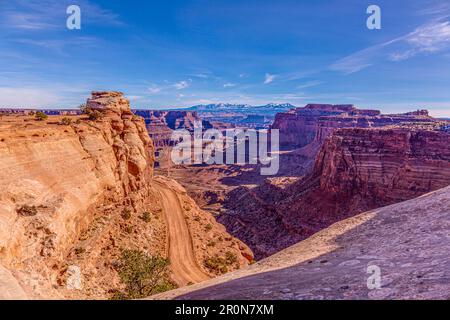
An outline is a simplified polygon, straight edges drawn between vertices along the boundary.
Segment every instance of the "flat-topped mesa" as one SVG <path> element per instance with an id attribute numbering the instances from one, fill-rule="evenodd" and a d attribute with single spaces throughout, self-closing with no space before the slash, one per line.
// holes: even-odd
<path id="1" fill-rule="evenodd" d="M 438 121 L 430 116 L 427 110 L 419 110 L 402 114 L 393 114 L 383 115 L 379 110 L 363 109 L 359 109 L 353 105 L 309 104 L 302 108 L 295 108 L 286 113 L 281 113 L 277 114 L 272 128 L 280 130 L 280 143 L 282 147 L 289 148 L 301 148 L 313 142 L 320 144 L 335 130 L 341 128 L 350 128 L 359 127 L 363 128 L 378 127 L 397 125 L 412 125 L 416 123 L 423 125 Z"/>
<path id="2" fill-rule="evenodd" d="M 297 110 L 312 110 L 331 111 L 335 111 L 350 112 L 356 110 L 356 107 L 352 104 L 340 104 L 336 105 L 328 104 L 309 104 L 302 108 L 297 108 Z"/>
<path id="3" fill-rule="evenodd" d="M 402 113 L 404 114 L 393 115 L 396 116 L 405 116 L 422 117 L 430 117 L 429 112 L 428 110 L 423 109 L 421 110 L 417 110 L 412 112 Z"/>

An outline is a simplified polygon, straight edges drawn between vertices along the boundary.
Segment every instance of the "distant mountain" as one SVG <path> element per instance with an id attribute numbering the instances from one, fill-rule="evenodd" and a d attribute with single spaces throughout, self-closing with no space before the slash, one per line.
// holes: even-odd
<path id="1" fill-rule="evenodd" d="M 245 104 L 238 104 L 218 103 L 220 104 L 197 105 L 184 110 L 196 111 L 200 113 L 228 113 L 243 114 L 247 115 L 250 114 L 267 115 L 272 116 L 280 112 L 285 112 L 291 109 L 295 108 L 295 106 L 289 103 L 279 104 L 272 103 L 265 105 L 260 106 L 256 106 Z"/>

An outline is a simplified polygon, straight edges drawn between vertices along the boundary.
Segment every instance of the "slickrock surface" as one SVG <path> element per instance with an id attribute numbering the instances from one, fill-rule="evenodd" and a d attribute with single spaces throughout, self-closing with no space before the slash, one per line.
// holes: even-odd
<path id="1" fill-rule="evenodd" d="M 305 240 L 249 267 L 203 283 L 165 293 L 155 297 L 161 299 L 284 299 L 288 300 L 325 299 L 450 299 L 450 258 L 448 254 L 450 247 L 450 186 L 418 198 L 361 214 L 337 223 L 317 233 Z M 381 288 L 369 290 L 367 283 L 374 267 L 380 267 Z"/>
<path id="2" fill-rule="evenodd" d="M 62 125 L 62 116 L 49 117 L 46 121 L 36 121 L 33 117 L 20 115 L 1 116 L 0 124 L 0 267 L 7 270 L 0 273 L 0 283 L 7 283 L 7 290 L 0 298 L 10 298 L 17 293 L 18 297 L 22 296 L 17 283 L 29 298 L 107 298 L 121 285 L 114 267 L 122 249 L 139 249 L 152 254 L 166 255 L 168 250 L 168 219 L 177 219 L 165 211 L 160 189 L 163 185 L 153 182 L 154 148 L 143 119 L 132 113 L 128 102 L 120 92 L 94 92 L 86 105 L 102 115 L 97 121 L 88 120 L 86 116 L 71 116 L 71 124 Z M 216 238 L 232 239 L 216 247 L 200 248 L 194 245 L 194 256 L 206 275 L 211 276 L 216 274 L 203 267 L 205 259 L 215 254 L 224 254 L 229 251 L 236 255 L 236 263 L 229 267 L 230 271 L 248 264 L 252 257 L 251 252 L 246 246 L 226 233 L 211 216 L 196 207 L 188 196 L 173 183 L 168 180 L 163 183 L 166 190 L 170 190 L 183 202 L 182 215 L 188 218 L 193 214 L 198 221 L 188 225 L 188 233 L 205 243 Z M 66 288 L 68 273 L 72 266 L 78 267 L 82 273 L 83 290 L 70 290 Z M 142 215 L 145 211 L 150 213 L 151 222 L 143 222 Z M 123 212 L 129 212 L 131 216 L 125 219 Z"/>
<path id="3" fill-rule="evenodd" d="M 413 198 L 425 193 L 450 185 L 450 134 L 442 131 L 433 131 L 409 129 L 355 129 L 339 129 L 327 140 L 319 153 L 313 172 L 302 180 L 283 188 L 268 181 L 254 189 L 242 187 L 229 194 L 229 198 L 226 204 L 228 211 L 218 219 L 225 225 L 228 231 L 248 244 L 258 258 L 265 257 L 302 240 L 332 223 L 365 211 Z"/>

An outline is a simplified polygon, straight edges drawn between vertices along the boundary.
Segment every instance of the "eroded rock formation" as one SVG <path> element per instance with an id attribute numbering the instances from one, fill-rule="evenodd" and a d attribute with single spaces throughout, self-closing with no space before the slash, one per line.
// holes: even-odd
<path id="1" fill-rule="evenodd" d="M 153 176 L 154 148 L 143 119 L 131 112 L 129 103 L 120 92 L 94 92 L 87 102 L 87 108 L 97 113 L 97 120 L 93 121 L 84 116 L 71 116 L 71 123 L 63 122 L 61 116 L 50 117 L 45 121 L 37 121 L 31 116 L 4 116 L 0 123 L 0 265 L 10 271 L 0 273 L 0 283 L 7 281 L 12 293 L 19 284 L 29 298 L 109 298 L 113 290 L 122 288 L 114 266 L 122 250 L 127 248 L 138 249 L 152 254 L 166 256 L 168 251 L 167 240 L 170 215 L 164 204 L 163 188 L 179 201 L 179 216 L 195 218 L 195 222 L 182 224 L 197 238 L 192 243 L 214 241 L 225 238 L 230 239 L 212 248 L 192 247 L 191 252 L 200 271 L 208 277 L 215 274 L 204 266 L 204 260 L 211 256 L 229 251 L 236 256 L 236 262 L 227 270 L 233 270 L 249 263 L 252 258 L 251 251 L 243 244 L 228 234 L 211 216 L 198 208 L 184 191 L 168 180 L 155 184 Z M 68 272 L 74 266 L 79 268 L 83 281 L 83 290 L 70 290 L 66 286 Z M 142 221 L 145 212 L 150 222 Z"/>
<path id="2" fill-rule="evenodd" d="M 357 127 L 364 128 L 381 127 L 391 125 L 399 125 L 411 123 L 416 123 L 431 124 L 439 121 L 431 118 L 426 110 L 420 110 L 403 114 L 383 115 L 377 110 L 369 110 L 359 109 L 353 105 L 338 105 L 316 104 L 310 104 L 302 108 L 295 108 L 286 113 L 281 113 L 277 114 L 272 128 L 280 130 L 280 142 L 281 146 L 288 149 L 295 148 L 300 148 L 314 142 L 321 144 L 335 129 L 344 128 L 352 128 Z"/>
<path id="3" fill-rule="evenodd" d="M 191 111 L 176 111 L 178 110 L 170 111 L 148 110 L 135 110 L 135 114 L 136 114 L 144 118 L 151 137 L 157 147 L 163 147 L 172 145 L 171 137 L 173 130 L 185 129 L 193 133 L 196 123 L 201 123 L 203 130 L 211 129 L 212 125 L 207 121 L 200 118 L 197 114 L 197 112 Z"/>
<path id="4" fill-rule="evenodd" d="M 276 252 L 309 236 L 330 224 L 361 212 L 413 198 L 425 193 L 450 185 L 450 135 L 443 131 L 400 128 L 360 129 L 338 129 L 326 141 L 317 158 L 313 172 L 305 178 L 291 185 L 282 187 L 264 184 L 254 189 L 242 188 L 230 196 L 228 203 L 229 212 L 220 218 L 232 234 L 236 235 L 250 245 L 258 257 L 263 257 Z"/>

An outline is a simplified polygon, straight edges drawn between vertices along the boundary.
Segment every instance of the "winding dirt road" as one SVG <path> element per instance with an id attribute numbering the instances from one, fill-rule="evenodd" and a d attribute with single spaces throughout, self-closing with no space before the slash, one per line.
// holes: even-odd
<path id="1" fill-rule="evenodd" d="M 161 196 L 164 215 L 168 230 L 168 256 L 170 260 L 173 274 L 173 279 L 179 286 L 184 286 L 190 283 L 198 283 L 211 278 L 203 272 L 199 266 L 196 260 L 193 249 L 192 241 L 188 226 L 185 220 L 180 200 L 175 192 L 158 181 L 154 181 L 157 189 Z"/>

